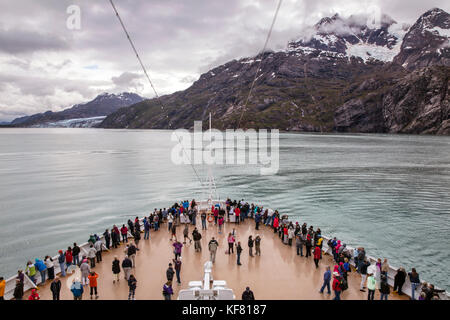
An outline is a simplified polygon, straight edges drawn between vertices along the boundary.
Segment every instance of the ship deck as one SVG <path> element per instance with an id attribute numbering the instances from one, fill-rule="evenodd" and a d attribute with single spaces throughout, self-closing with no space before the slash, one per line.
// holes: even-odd
<path id="1" fill-rule="evenodd" d="M 181 285 L 177 285 L 174 277 L 174 300 L 178 296 L 179 289 L 187 289 L 189 281 L 203 280 L 203 265 L 209 258 L 207 245 L 212 236 L 220 242 L 212 272 L 214 280 L 226 280 L 228 288 L 232 288 L 237 299 L 241 299 L 242 293 L 248 285 L 254 293 L 255 299 L 286 300 L 331 300 L 335 294 L 319 293 L 325 269 L 329 265 L 333 271 L 334 262 L 331 256 L 324 254 L 317 270 L 311 257 L 307 258 L 296 255 L 295 243 L 292 247 L 283 244 L 280 238 L 268 227 L 262 225 L 259 230 L 255 230 L 254 221 L 248 220 L 242 224 L 224 223 L 224 233 L 220 234 L 213 223 L 208 223 L 208 230 L 201 230 L 201 222 L 197 220 L 197 226 L 202 235 L 202 252 L 195 252 L 194 242 L 185 244 L 182 251 Z M 137 279 L 136 300 L 162 299 L 162 287 L 166 280 L 166 270 L 173 257 L 173 249 L 166 222 L 158 232 L 151 231 L 149 240 L 142 239 L 139 243 L 139 250 L 136 259 L 136 267 L 132 272 Z M 123 300 L 128 298 L 128 287 L 121 271 L 119 283 L 113 284 L 112 261 L 116 254 L 121 262 L 124 256 L 124 244 L 117 248 L 103 253 L 103 261 L 92 268 L 99 275 L 98 282 L 99 300 Z M 348 276 L 349 289 L 343 292 L 340 299 L 367 300 L 367 292 L 359 291 L 360 277 L 356 272 L 350 272 Z M 241 266 L 236 265 L 236 253 L 229 255 L 224 253 L 228 249 L 227 234 L 236 228 L 236 238 L 244 249 L 241 256 Z M 249 257 L 247 241 L 249 235 L 256 236 L 257 233 L 261 236 L 261 256 Z M 74 299 L 69 288 L 75 275 L 68 275 L 62 278 L 61 300 Z M 52 299 L 49 280 L 46 284 L 38 287 L 41 299 Z M 409 299 L 406 295 L 400 296 L 392 292 L 388 299 Z M 177 236 L 182 240 L 183 225 L 177 228 Z M 89 288 L 85 287 L 83 299 L 89 299 Z M 375 299 L 380 299 L 380 293 L 376 290 Z M 189 238 L 194 228 L 189 225 Z M 24 299 L 30 294 L 26 293 Z"/>

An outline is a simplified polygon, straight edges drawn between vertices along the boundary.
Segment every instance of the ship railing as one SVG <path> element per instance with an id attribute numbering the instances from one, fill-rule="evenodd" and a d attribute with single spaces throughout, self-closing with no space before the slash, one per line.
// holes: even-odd
<path id="1" fill-rule="evenodd" d="M 35 288 L 39 289 L 39 285 L 42 284 L 42 279 L 39 271 L 36 268 L 36 273 L 35 277 L 36 285 L 24 271 L 24 293 L 29 290 Z M 13 296 L 16 284 L 17 275 L 6 279 L 4 299 L 9 300 L 13 299 Z M 79 245 L 80 249 L 80 258 L 84 255 L 87 257 L 91 242 L 86 242 Z M 61 267 L 58 261 L 58 255 L 52 256 L 54 267 L 54 272 L 55 276 L 61 274 Z M 104 242 L 104 237 L 103 235 L 99 237 L 103 242 L 102 247 L 102 251 L 109 251 Z M 128 231 L 128 238 L 134 238 Z M 143 218 L 139 220 L 143 221 Z M 47 280 L 48 278 L 48 272 L 47 274 Z"/>
<path id="2" fill-rule="evenodd" d="M 15 287 L 17 276 L 12 276 L 6 280 L 4 298 L 8 300 L 12 299 Z M 36 273 L 35 277 L 37 286 L 36 286 L 24 271 L 24 292 L 37 287 L 42 282 L 41 279 L 40 274 L 36 269 Z M 214 204 L 219 204 L 221 208 L 225 207 L 225 200 L 206 200 L 206 201 L 197 201 L 198 210 L 208 210 Z M 398 268 L 394 267 L 390 265 L 387 277 L 388 284 L 393 287 L 395 274 L 397 273 Z M 403 293 L 411 297 L 411 283 L 408 276 L 406 278 L 402 288 Z M 332 256 L 331 248 L 328 247 L 327 242 L 332 238 L 323 235 L 322 250 L 325 254 L 331 254 Z M 61 273 L 60 265 L 58 262 L 58 254 L 52 257 L 54 264 L 54 272 L 56 276 Z M 90 242 L 86 242 L 78 246 L 80 247 L 80 251 L 87 255 L 90 244 Z M 353 254 L 354 248 L 347 246 L 346 247 L 349 253 L 351 253 L 352 257 L 349 262 L 352 266 L 356 268 Z M 446 291 L 438 294 L 441 300 L 450 300 L 450 294 Z M 376 264 L 377 259 L 371 256 L 366 256 L 368 261 L 373 265 Z M 415 292 L 415 296 L 419 297 L 421 287 L 419 286 Z M 128 238 L 134 238 L 132 234 L 128 231 Z M 142 226 L 144 217 L 139 219 Z M 107 251 L 108 250 L 103 242 L 103 248 Z M 104 237 L 103 234 L 99 237 L 103 241 Z M 421 282 L 423 285 L 424 281 Z M 439 290 L 436 286 L 435 288 Z"/>
<path id="3" fill-rule="evenodd" d="M 394 288 L 394 282 L 395 276 L 399 268 L 390 265 L 389 270 L 387 276 L 387 281 L 390 286 Z M 403 285 L 402 289 L 402 293 L 410 297 L 412 296 L 412 292 L 411 283 L 408 276 L 407 276 Z M 323 241 L 322 250 L 324 253 L 332 255 L 332 250 L 327 244 L 331 237 L 327 237 L 322 235 Z M 356 269 L 356 267 L 353 254 L 356 249 L 348 246 L 346 246 L 347 251 L 353 256 L 349 259 L 349 263 Z M 438 293 L 440 300 L 450 300 L 450 294 L 447 292 Z M 372 265 L 376 265 L 377 259 L 371 256 L 366 256 L 367 260 Z M 415 291 L 415 296 L 416 300 L 419 296 L 421 291 L 421 286 L 418 286 Z M 421 282 L 423 285 L 424 281 Z M 436 286 L 435 288 L 439 290 Z"/>

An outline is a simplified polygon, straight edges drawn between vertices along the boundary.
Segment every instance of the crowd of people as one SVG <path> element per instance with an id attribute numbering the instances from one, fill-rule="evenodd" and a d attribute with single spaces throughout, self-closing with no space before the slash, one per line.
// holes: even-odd
<path id="1" fill-rule="evenodd" d="M 173 294 L 172 284 L 176 275 L 176 284 L 181 285 L 182 250 L 184 244 L 194 242 L 195 252 L 202 252 L 201 240 L 202 236 L 196 225 L 198 210 L 195 200 L 189 201 L 185 200 L 163 209 L 156 209 L 141 221 L 138 217 L 119 227 L 115 225 L 110 229 L 106 229 L 101 238 L 95 233 L 88 238 L 89 248 L 84 254 L 76 242 L 64 251 L 59 249 L 56 262 L 49 254 L 43 260 L 27 261 L 25 272 L 19 269 L 13 296 L 17 300 L 22 300 L 24 296 L 24 274 L 39 287 L 49 281 L 53 300 L 60 300 L 61 284 L 60 277 L 64 277 L 78 268 L 82 278 L 75 278 L 72 283 L 71 290 L 74 300 L 82 300 L 85 287 L 89 289 L 90 299 L 99 299 L 98 281 L 99 275 L 93 270 L 97 264 L 102 262 L 102 252 L 124 245 L 122 262 L 115 254 L 112 264 L 112 282 L 119 283 L 121 271 L 129 289 L 128 300 L 134 299 L 138 281 L 132 271 L 136 266 L 136 257 L 142 232 L 145 240 L 151 240 L 151 231 L 157 232 L 163 223 L 167 223 L 167 229 L 171 236 L 174 257 L 166 270 L 167 281 L 163 284 L 162 293 L 164 299 L 170 300 Z M 296 254 L 307 259 L 311 257 L 317 269 L 322 258 L 324 238 L 320 229 L 290 221 L 287 215 L 282 215 L 276 210 L 267 209 L 247 202 L 227 199 L 225 207 L 212 206 L 210 216 L 204 210 L 200 214 L 202 231 L 213 225 L 221 235 L 225 222 L 239 224 L 248 219 L 254 220 L 256 232 L 263 225 L 271 228 L 283 244 L 296 247 Z M 342 292 L 348 289 L 348 273 L 356 272 L 361 275 L 360 291 L 367 289 L 367 300 L 373 300 L 377 289 L 380 293 L 380 300 L 387 300 L 391 290 L 387 282 L 389 267 L 387 259 L 378 259 L 373 269 L 366 255 L 365 249 L 361 247 L 351 250 L 340 240 L 332 238 L 326 244 L 335 262 L 332 270 L 328 265 L 323 276 L 323 283 L 319 291 L 322 295 L 326 288 L 329 295 L 333 289 L 335 300 L 340 300 Z M 420 282 L 419 275 L 414 268 L 407 274 L 404 268 L 400 268 L 395 276 L 393 291 L 402 296 L 402 288 L 408 276 L 411 283 L 411 295 L 414 300 L 416 288 L 422 288 L 418 300 L 438 299 L 438 293 L 445 291 L 435 289 L 433 285 Z M 232 228 L 226 238 L 228 247 L 225 253 L 229 255 L 236 253 L 236 264 L 241 265 L 242 244 L 236 238 L 236 229 Z M 261 254 L 261 235 L 249 235 L 247 245 L 250 258 Z M 213 236 L 208 242 L 208 249 L 211 263 L 215 263 L 219 243 Z M 253 293 L 248 286 L 242 295 L 242 299 L 254 299 Z M 40 300 L 39 291 L 33 288 L 28 300 Z M 0 299 L 3 298 L 5 280 L 0 277 Z M 184 223 L 182 240 L 177 238 L 177 228 Z M 192 239 L 189 235 L 189 225 L 193 225 Z M 55 265 L 59 266 L 60 276 L 56 276 Z M 36 282 L 38 272 L 40 276 L 40 284 Z M 350 263 L 353 258 L 354 266 Z"/>

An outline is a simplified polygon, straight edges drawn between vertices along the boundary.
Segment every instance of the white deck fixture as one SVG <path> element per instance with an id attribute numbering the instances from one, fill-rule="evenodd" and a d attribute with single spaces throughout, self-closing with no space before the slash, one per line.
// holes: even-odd
<path id="1" fill-rule="evenodd" d="M 211 261 L 207 261 L 204 265 L 204 277 L 203 281 L 190 281 L 188 285 L 189 285 L 189 289 L 180 290 L 178 297 L 178 300 L 234 300 L 235 296 L 232 289 L 226 287 L 226 281 L 222 280 L 213 280 L 212 273 L 211 275 L 213 265 Z"/>

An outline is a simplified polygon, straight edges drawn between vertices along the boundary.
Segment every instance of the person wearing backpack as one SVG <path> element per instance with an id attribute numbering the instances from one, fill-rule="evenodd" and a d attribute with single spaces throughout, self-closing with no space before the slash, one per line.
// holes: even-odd
<path id="1" fill-rule="evenodd" d="M 335 296 L 333 300 L 341 300 L 340 297 L 340 295 L 342 291 L 341 287 L 341 283 L 340 279 L 341 277 L 338 272 L 333 272 L 334 279 L 333 282 L 332 287 L 335 294 Z"/>

